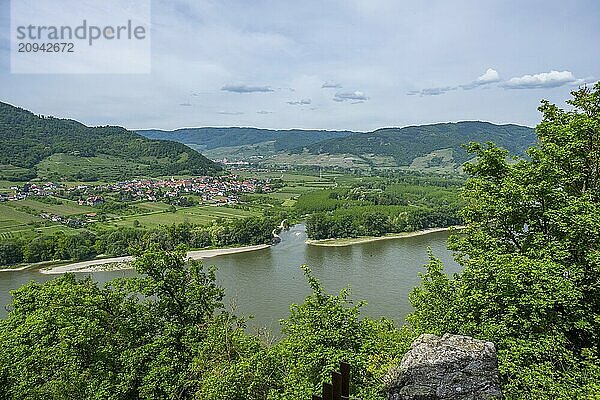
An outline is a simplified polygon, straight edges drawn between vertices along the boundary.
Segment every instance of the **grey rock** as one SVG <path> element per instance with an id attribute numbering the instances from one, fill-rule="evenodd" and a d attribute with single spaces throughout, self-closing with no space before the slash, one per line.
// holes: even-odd
<path id="1" fill-rule="evenodd" d="M 498 365 L 496 351 L 493 343 L 475 339 L 466 336 L 446 334 L 441 337 L 429 334 L 423 334 L 412 343 L 411 348 L 404 356 L 398 368 L 390 370 L 384 380 L 388 390 L 388 400 L 481 400 L 503 399 L 499 384 Z"/>

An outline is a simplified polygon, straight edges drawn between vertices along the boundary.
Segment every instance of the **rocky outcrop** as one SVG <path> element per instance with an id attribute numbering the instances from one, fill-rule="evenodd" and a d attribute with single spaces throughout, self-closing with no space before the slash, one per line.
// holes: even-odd
<path id="1" fill-rule="evenodd" d="M 496 351 L 493 343 L 475 339 L 465 336 L 446 334 L 441 337 L 424 333 L 412 343 L 411 348 L 404 356 L 399 367 L 389 371 L 385 379 L 388 390 L 388 400 L 458 400 L 503 399 L 499 384 L 497 358 Z"/>

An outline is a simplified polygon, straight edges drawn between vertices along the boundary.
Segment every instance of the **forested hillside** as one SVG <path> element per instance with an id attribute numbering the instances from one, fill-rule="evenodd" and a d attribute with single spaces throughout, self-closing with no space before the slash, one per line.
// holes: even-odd
<path id="1" fill-rule="evenodd" d="M 296 129 L 290 130 L 275 130 L 239 127 L 221 128 L 203 127 L 201 128 L 185 128 L 172 131 L 154 130 L 141 130 L 137 132 L 149 138 L 164 140 L 172 140 L 187 144 L 194 145 L 199 149 L 212 149 L 222 147 L 232 147 L 274 141 L 275 151 L 283 151 L 303 147 L 323 140 L 343 137 L 351 135 L 356 132 L 345 131 L 303 130 Z"/>
<path id="2" fill-rule="evenodd" d="M 359 133 L 347 137 L 325 140 L 306 147 L 311 154 L 353 154 L 360 155 L 369 154 L 392 157 L 400 165 L 410 165 L 415 158 L 424 156 L 436 150 L 452 149 L 452 156 L 455 163 L 461 164 L 468 160 L 468 155 L 462 145 L 471 142 L 484 142 L 491 141 L 508 150 L 511 154 L 523 156 L 526 149 L 535 142 L 534 130 L 528 127 L 510 124 L 506 125 L 497 125 L 485 122 L 475 121 L 466 121 L 455 123 L 445 123 L 397 128 L 384 128 L 368 133 Z M 303 149 L 295 149 L 296 153 Z"/>
<path id="3" fill-rule="evenodd" d="M 88 127 L 76 121 L 36 115 L 29 111 L 0 102 L 0 179 L 25 180 L 37 177 L 48 179 L 81 179 L 85 180 L 106 179 L 121 179 L 134 176 L 153 176 L 175 174 L 204 174 L 216 172 L 219 167 L 191 148 L 177 142 L 151 140 L 121 127 L 112 126 Z"/>
<path id="4" fill-rule="evenodd" d="M 385 168 L 396 168 L 430 172 L 445 173 L 459 171 L 462 164 L 469 159 L 463 145 L 473 141 L 480 142 L 492 141 L 515 155 L 524 156 L 525 149 L 535 143 L 534 129 L 517 125 L 499 125 L 476 121 L 456 122 L 398 128 L 385 128 L 366 133 L 345 131 L 299 130 L 271 130 L 251 128 L 189 128 L 172 131 L 144 130 L 137 132 L 152 139 L 173 140 L 186 144 L 212 159 L 226 158 L 233 161 L 248 161 L 269 166 L 322 166 L 356 169 Z"/>

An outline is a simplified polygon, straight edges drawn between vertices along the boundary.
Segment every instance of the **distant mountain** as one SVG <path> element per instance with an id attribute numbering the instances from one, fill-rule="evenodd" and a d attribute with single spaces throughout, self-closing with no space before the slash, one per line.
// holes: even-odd
<path id="1" fill-rule="evenodd" d="M 156 130 L 139 130 L 135 132 L 152 139 L 173 140 L 191 145 L 195 145 L 200 148 L 208 150 L 216 148 L 249 145 L 272 141 L 276 151 L 290 150 L 296 148 L 305 146 L 322 140 L 338 138 L 347 136 L 357 133 L 348 131 L 306 130 L 295 129 L 289 130 L 275 130 L 239 127 L 218 128 L 211 127 L 183 128 L 172 131 Z"/>
<path id="2" fill-rule="evenodd" d="M 491 141 L 509 150 L 511 154 L 523 156 L 526 149 L 536 142 L 533 128 L 511 124 L 501 125 L 477 121 L 466 121 L 455 123 L 444 123 L 398 128 L 385 128 L 366 133 L 346 131 L 294 130 L 270 130 L 251 128 L 191 128 L 172 131 L 148 130 L 138 132 L 150 138 L 176 140 L 198 150 L 211 159 L 227 158 L 233 161 L 252 161 L 262 164 L 278 166 L 282 165 L 301 166 L 316 165 L 346 168 L 385 168 L 440 172 L 454 172 L 460 170 L 461 165 L 470 158 L 461 145 L 473 141 L 482 142 Z"/>
<path id="3" fill-rule="evenodd" d="M 135 131 L 151 139 L 172 140 L 184 143 L 198 150 L 208 150 L 226 147 L 236 147 L 250 145 L 255 145 L 261 143 L 272 142 L 274 151 L 278 152 L 300 148 L 324 140 L 344 137 L 357 133 L 348 131 L 304 130 L 295 129 L 291 130 L 275 130 L 239 127 L 221 128 L 204 127 L 200 128 L 183 128 L 172 131 L 156 130 L 141 130 Z"/>
<path id="4" fill-rule="evenodd" d="M 416 158 L 425 156 L 440 150 L 451 150 L 453 161 L 458 164 L 464 163 L 470 158 L 461 145 L 471 142 L 484 142 L 491 141 L 508 150 L 511 154 L 525 156 L 525 150 L 535 142 L 535 134 L 532 128 L 512 124 L 498 125 L 486 122 L 474 121 L 466 121 L 454 123 L 441 123 L 428 125 L 412 126 L 401 128 L 384 128 L 368 133 L 361 133 L 342 138 L 331 139 L 312 144 L 302 149 L 294 149 L 294 154 L 306 151 L 311 154 L 344 154 L 384 156 L 393 158 L 399 166 L 409 166 Z"/>
<path id="5" fill-rule="evenodd" d="M 185 174 L 210 174 L 218 171 L 220 167 L 189 147 L 177 142 L 152 140 L 123 128 L 114 126 L 88 127 L 76 121 L 36 115 L 29 111 L 0 102 L 0 179 L 23 180 L 35 178 L 53 180 L 57 179 L 74 180 L 122 179 L 138 176 L 151 176 Z"/>

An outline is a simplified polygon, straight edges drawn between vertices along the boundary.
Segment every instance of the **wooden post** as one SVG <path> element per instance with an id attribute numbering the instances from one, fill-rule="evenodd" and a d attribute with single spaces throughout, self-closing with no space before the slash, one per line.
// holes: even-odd
<path id="1" fill-rule="evenodd" d="M 331 384 L 327 383 L 323 383 L 323 400 L 333 400 L 333 387 Z"/>
<path id="2" fill-rule="evenodd" d="M 342 375 L 339 373 L 335 371 L 334 370 L 331 374 L 332 379 L 333 395 L 333 400 L 341 400 L 341 387 Z"/>
<path id="3" fill-rule="evenodd" d="M 340 372 L 334 371 L 331 374 L 332 384 L 324 382 L 322 386 L 322 397 L 314 394 L 312 396 L 312 400 L 349 400 L 350 378 L 350 364 L 343 361 L 340 364 Z"/>
<path id="4" fill-rule="evenodd" d="M 345 397 L 349 397 L 349 393 L 350 373 L 350 364 L 349 364 L 345 362 L 340 362 L 341 382 L 341 396 Z"/>

